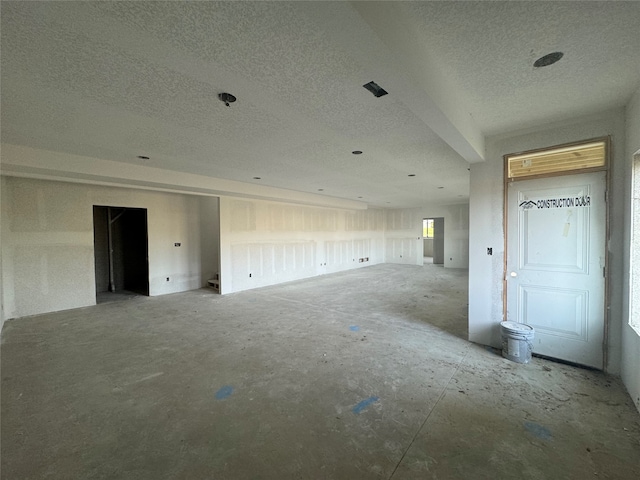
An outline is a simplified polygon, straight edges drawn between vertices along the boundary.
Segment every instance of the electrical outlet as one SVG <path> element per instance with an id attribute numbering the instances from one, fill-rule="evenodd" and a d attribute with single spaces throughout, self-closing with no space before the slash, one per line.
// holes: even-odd
<path id="1" fill-rule="evenodd" d="M 252 276 L 251 272 L 250 274 L 249 272 L 249 278 L 253 277 Z"/>
<path id="2" fill-rule="evenodd" d="M 487 249 L 487 255 L 492 255 L 492 249 L 493 248 L 489 247 Z"/>
<path id="3" fill-rule="evenodd" d="M 178 243 L 174 243 L 175 248 L 176 247 L 180 247 L 181 245 L 181 243 L 177 242 Z"/>
<path id="4" fill-rule="evenodd" d="M 170 281 L 170 277 L 166 277 L 166 281 L 169 282 Z"/>

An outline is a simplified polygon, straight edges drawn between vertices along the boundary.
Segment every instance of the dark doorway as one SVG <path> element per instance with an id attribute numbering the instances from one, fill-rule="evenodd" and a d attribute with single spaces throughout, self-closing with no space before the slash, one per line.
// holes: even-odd
<path id="1" fill-rule="evenodd" d="M 149 295 L 147 209 L 104 206 L 93 206 L 94 222 L 94 240 L 96 291 L 99 303 L 128 297 L 132 295 Z"/>

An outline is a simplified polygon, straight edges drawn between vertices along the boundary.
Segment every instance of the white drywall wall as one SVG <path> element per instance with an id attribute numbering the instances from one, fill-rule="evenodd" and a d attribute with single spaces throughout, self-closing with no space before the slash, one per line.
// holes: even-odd
<path id="1" fill-rule="evenodd" d="M 624 185 L 625 170 L 624 111 L 620 109 L 589 117 L 547 126 L 541 129 L 488 138 L 486 162 L 471 165 L 470 205 L 469 318 L 469 339 L 474 342 L 500 347 L 499 323 L 502 319 L 503 269 L 504 247 L 503 224 L 503 155 L 593 138 L 612 135 L 613 153 L 611 172 L 610 213 L 609 271 L 610 275 L 610 315 L 607 371 L 614 373 L 620 372 L 623 260 L 622 255 L 625 205 L 624 198 L 624 188 L 616 188 L 615 185 Z M 493 248 L 493 256 L 487 255 L 487 247 Z"/>
<path id="2" fill-rule="evenodd" d="M 258 200 L 220 197 L 221 293 L 230 293 L 318 275 L 383 263 L 423 265 L 422 209 L 378 210 L 374 209 L 363 211 L 301 206 Z M 429 211 L 437 211 L 445 219 L 445 266 L 453 268 L 466 268 L 468 264 L 468 205 L 464 204 L 433 208 Z M 359 258 L 369 258 L 368 262 L 360 263 Z"/>
<path id="3" fill-rule="evenodd" d="M 432 257 L 433 255 L 433 239 L 431 238 L 424 238 L 423 241 L 423 247 L 424 247 L 423 251 L 423 255 L 427 257 Z"/>
<path id="4" fill-rule="evenodd" d="M 367 266 L 384 262 L 384 242 L 385 218 L 383 210 L 343 210 L 328 208 L 303 206 L 258 200 L 220 197 L 220 239 L 221 293 L 229 293 L 350 269 Z M 368 262 L 360 263 L 358 259 L 368 257 Z"/>
<path id="5" fill-rule="evenodd" d="M 418 209 L 402 209 L 398 210 L 387 210 L 385 214 L 385 263 L 419 265 L 423 265 L 422 220 L 423 220 Z"/>
<path id="6" fill-rule="evenodd" d="M 639 258 L 638 245 L 640 238 L 636 238 L 632 248 L 630 243 L 632 221 L 629 207 L 625 212 L 625 241 L 623 251 L 625 255 L 624 262 L 626 268 L 623 274 L 624 296 L 622 316 L 622 341 L 621 376 L 636 406 L 640 411 L 640 336 L 629 324 L 630 317 L 629 272 L 629 256 L 633 247 L 634 248 L 634 269 L 640 268 L 640 264 L 635 261 Z M 640 150 L 640 87 L 636 92 L 626 108 L 626 144 L 624 169 L 626 180 L 626 191 L 625 202 L 627 206 L 631 206 L 632 198 L 631 185 L 633 161 L 634 154 Z M 634 213 L 636 223 L 640 221 L 640 209 Z M 640 178 L 635 178 L 637 190 L 640 183 Z M 639 301 L 636 294 L 635 302 Z M 640 201 L 635 200 L 637 206 Z"/>
<path id="7" fill-rule="evenodd" d="M 201 281 L 202 285 L 207 285 L 207 281 L 214 278 L 220 271 L 220 267 L 219 254 L 220 250 L 219 237 L 219 197 L 200 197 L 200 227 L 201 239 L 200 243 L 201 251 L 200 250 L 202 268 L 201 275 Z"/>
<path id="8" fill-rule="evenodd" d="M 444 217 L 444 268 L 460 268 L 464 269 L 469 268 L 469 204 L 461 204 L 437 206 L 430 206 L 420 209 L 421 219 L 428 218 Z"/>
<path id="9" fill-rule="evenodd" d="M 146 208 L 148 213 L 149 292 L 151 296 L 196 289 L 202 286 L 201 247 L 201 214 L 199 197 L 193 196 L 110 187 L 105 187 L 11 177 L 2 177 L 2 265 L 3 303 L 5 319 L 96 304 L 93 244 L 93 205 Z"/>

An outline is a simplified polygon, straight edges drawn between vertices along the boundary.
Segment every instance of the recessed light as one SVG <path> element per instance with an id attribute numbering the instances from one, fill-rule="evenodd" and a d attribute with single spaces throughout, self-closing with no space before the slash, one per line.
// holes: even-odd
<path id="1" fill-rule="evenodd" d="M 353 152 L 352 150 L 352 154 L 357 155 L 359 155 L 363 153 L 363 152 L 358 150 L 354 150 Z"/>
<path id="2" fill-rule="evenodd" d="M 565 55 L 561 52 L 553 52 L 548 54 L 541 57 L 534 62 L 533 67 L 539 68 L 549 66 L 557 62 Z"/>
<path id="3" fill-rule="evenodd" d="M 141 156 L 137 156 L 138 159 L 145 160 L 147 160 L 151 157 L 145 156 L 139 155 Z"/>
<path id="4" fill-rule="evenodd" d="M 262 178 L 260 177 L 253 177 L 254 180 L 259 180 Z"/>
<path id="5" fill-rule="evenodd" d="M 408 174 L 408 177 L 414 177 L 417 175 L 415 174 Z"/>

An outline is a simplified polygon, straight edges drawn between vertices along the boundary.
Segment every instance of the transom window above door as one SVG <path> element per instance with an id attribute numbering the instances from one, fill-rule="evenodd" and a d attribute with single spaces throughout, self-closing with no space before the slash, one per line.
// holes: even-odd
<path id="1" fill-rule="evenodd" d="M 605 138 L 531 151 L 519 154 L 506 155 L 507 178 L 511 180 L 573 173 L 604 170 L 607 166 L 608 144 L 610 139 Z"/>

